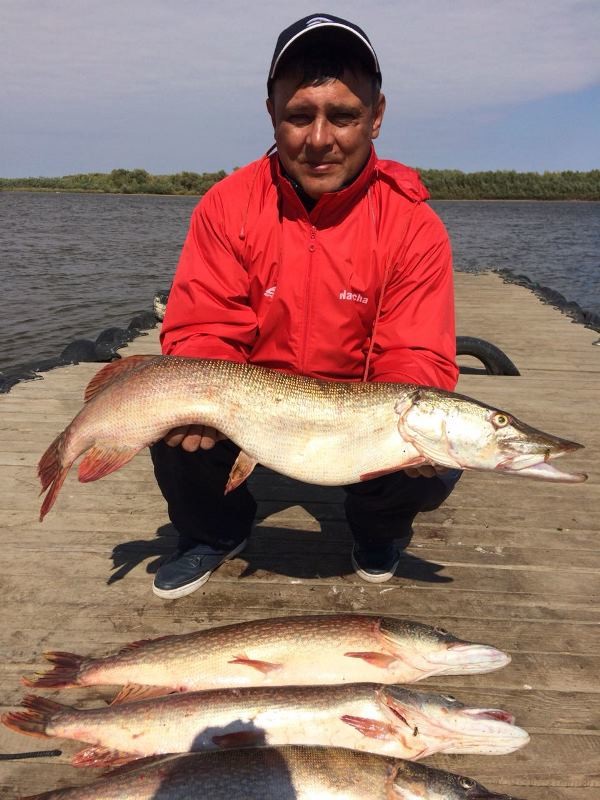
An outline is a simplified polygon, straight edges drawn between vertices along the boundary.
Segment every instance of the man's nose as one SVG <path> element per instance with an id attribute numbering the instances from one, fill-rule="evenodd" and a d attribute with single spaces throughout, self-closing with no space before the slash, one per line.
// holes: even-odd
<path id="1" fill-rule="evenodd" d="M 331 123 L 325 118 L 317 117 L 313 122 L 310 128 L 309 134 L 307 138 L 307 145 L 315 149 L 322 149 L 331 146 L 333 139 L 333 133 Z"/>

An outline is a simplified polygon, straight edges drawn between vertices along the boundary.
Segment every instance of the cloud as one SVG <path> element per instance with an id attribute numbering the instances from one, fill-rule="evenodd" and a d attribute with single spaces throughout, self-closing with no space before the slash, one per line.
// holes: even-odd
<path id="1" fill-rule="evenodd" d="M 14 101 L 100 102 L 138 94 L 156 96 L 167 91 L 224 93 L 224 100 L 245 91 L 264 92 L 265 76 L 276 35 L 294 16 L 313 11 L 313 3 L 298 3 L 293 9 L 273 0 L 256 4 L 226 0 L 220 3 L 180 0 L 105 0 L 101 3 L 84 0 L 3 0 L 3 44 L 1 50 L 2 94 Z M 577 90 L 600 80 L 600 3 L 575 0 L 547 0 L 537 5 L 514 0 L 483 1 L 479 0 L 423 0 L 419 4 L 380 0 L 368 4 L 356 1 L 328 3 L 331 10 L 363 24 L 379 53 L 387 90 L 406 99 L 414 114 L 490 104 L 522 102 L 549 94 Z"/>
<path id="2" fill-rule="evenodd" d="M 167 150 L 178 137 L 190 148 L 194 130 L 199 149 L 213 147 L 211 161 L 227 168 L 261 152 L 269 143 L 270 129 L 263 109 L 267 71 L 277 34 L 297 17 L 321 10 L 313 0 L 290 5 L 273 0 L 255 3 L 239 0 L 94 0 L 2 0 L 0 35 L 0 102 L 3 108 L 5 135 L 18 144 L 19 136 L 36 137 L 36 148 L 44 148 L 44 132 L 54 135 L 53 149 L 62 130 L 72 138 L 92 130 L 111 141 L 111 152 L 135 153 L 136 144 L 152 166 L 151 148 Z M 516 105 L 580 90 L 600 83 L 600 3 L 595 0 L 547 0 L 538 4 L 507 0 L 422 0 L 419 4 L 395 0 L 329 0 L 326 11 L 357 21 L 369 34 L 381 61 L 388 104 L 387 129 L 396 130 L 407 124 L 427 126 L 427 121 L 468 115 L 478 124 Z"/>

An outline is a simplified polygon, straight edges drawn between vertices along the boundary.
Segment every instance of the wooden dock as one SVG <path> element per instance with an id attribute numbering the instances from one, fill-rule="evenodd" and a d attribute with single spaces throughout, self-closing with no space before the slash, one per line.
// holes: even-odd
<path id="1" fill-rule="evenodd" d="M 151 579 L 160 557 L 173 547 L 174 537 L 145 452 L 128 466 L 97 483 L 81 485 L 71 473 L 50 515 L 40 524 L 36 464 L 43 450 L 79 409 L 85 384 L 99 367 L 93 363 L 53 370 L 38 381 L 19 384 L 0 400 L 1 547 L 0 578 L 2 601 L 0 703 L 3 711 L 17 705 L 24 691 L 19 678 L 43 666 L 42 652 L 51 649 L 101 655 L 130 641 L 264 616 L 345 611 L 396 615 L 442 626 L 467 639 L 488 642 L 513 654 L 510 666 L 488 675 L 431 680 L 424 684 L 476 704 L 507 708 L 532 735 L 528 747 L 509 756 L 435 756 L 426 763 L 476 778 L 488 787 L 528 800 L 587 800 L 600 795 L 600 545 L 599 420 L 600 348 L 591 346 L 598 334 L 577 325 L 521 287 L 504 284 L 496 274 L 481 275 L 457 274 L 458 334 L 484 338 L 501 347 L 520 368 L 522 377 L 460 376 L 459 391 L 504 408 L 538 428 L 585 443 L 586 449 L 568 458 L 568 469 L 590 471 L 587 484 L 565 485 L 466 473 L 446 505 L 418 518 L 414 540 L 397 576 L 385 585 L 368 585 L 352 574 L 340 490 L 304 486 L 263 470 L 251 478 L 261 513 L 251 544 L 242 557 L 222 567 L 205 586 L 187 598 L 165 603 L 151 594 Z M 0 762 L 0 797 L 10 800 L 57 787 L 85 783 L 100 773 L 70 767 L 69 756 L 81 748 L 74 743 L 21 736 L 1 727 L 0 754 L 61 747 L 61 758 Z M 89 689 L 50 694 L 73 705 L 95 706 L 110 693 Z M 157 330 L 135 340 L 122 354 L 158 352 Z"/>

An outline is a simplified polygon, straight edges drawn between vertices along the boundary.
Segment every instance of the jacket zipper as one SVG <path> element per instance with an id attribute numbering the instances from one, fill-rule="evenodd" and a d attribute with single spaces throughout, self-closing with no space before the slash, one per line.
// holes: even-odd
<path id="1" fill-rule="evenodd" d="M 308 340 L 311 324 L 312 298 L 312 283 L 313 257 L 316 250 L 316 236 L 317 230 L 315 225 L 311 223 L 308 248 L 309 254 L 309 258 L 305 286 L 305 301 L 306 305 L 304 317 L 304 332 L 302 346 L 300 369 L 301 374 L 306 374 L 307 353 L 308 347 Z"/>

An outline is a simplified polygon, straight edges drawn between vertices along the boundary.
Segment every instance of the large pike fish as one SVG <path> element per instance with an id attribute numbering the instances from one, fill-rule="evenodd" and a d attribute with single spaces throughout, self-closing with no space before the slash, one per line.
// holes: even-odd
<path id="1" fill-rule="evenodd" d="M 329 745 L 414 760 L 439 752 L 450 753 L 505 754 L 517 750 L 529 741 L 528 733 L 516 726 L 510 713 L 496 708 L 469 708 L 452 697 L 410 690 L 402 687 L 371 684 L 352 684 L 343 686 L 301 686 L 231 689 L 182 693 L 95 709 L 79 710 L 33 694 L 25 697 L 21 704 L 25 709 L 4 714 L 1 721 L 10 729 L 34 736 L 74 739 L 92 744 L 73 757 L 72 763 L 77 766 L 112 766 L 149 756 L 212 750 L 229 747 L 300 745 Z"/>
<path id="2" fill-rule="evenodd" d="M 52 651 L 44 655 L 56 665 L 46 674 L 22 681 L 29 687 L 52 688 L 101 685 L 125 685 L 118 699 L 147 697 L 157 693 L 249 686 L 318 685 L 368 682 L 387 683 L 410 683 L 435 675 L 484 673 L 501 668 L 510 662 L 510 656 L 490 646 L 466 642 L 441 629 L 414 622 L 394 618 L 356 614 L 332 614 L 263 619 L 134 643 L 114 654 L 101 658 L 87 658 L 69 653 Z"/>
<path id="3" fill-rule="evenodd" d="M 409 384 L 332 382 L 286 374 L 251 365 L 223 361 L 161 356 L 134 356 L 106 365 L 87 386 L 84 407 L 40 459 L 38 470 L 45 496 L 39 519 L 49 511 L 73 462 L 84 453 L 79 469 L 79 481 L 94 481 L 122 467 L 146 446 L 158 441 L 171 429 L 193 423 L 211 425 L 242 448 L 226 489 L 231 490 L 245 480 L 257 462 L 300 481 L 323 485 L 345 485 L 420 464 L 436 464 L 452 468 L 489 470 L 556 481 L 581 482 L 586 475 L 561 472 L 548 462 L 582 445 L 535 430 L 502 411 L 457 394 Z"/>
<path id="4" fill-rule="evenodd" d="M 31 796 L 21 800 L 159 800 L 188 800 L 192 798 L 266 800 L 398 800 L 516 800 L 507 795 L 491 792 L 473 779 L 406 761 L 339 748 L 282 747 L 278 748 L 247 749 L 169 757 L 133 770 L 119 770 L 84 787 L 61 789 Z"/>

